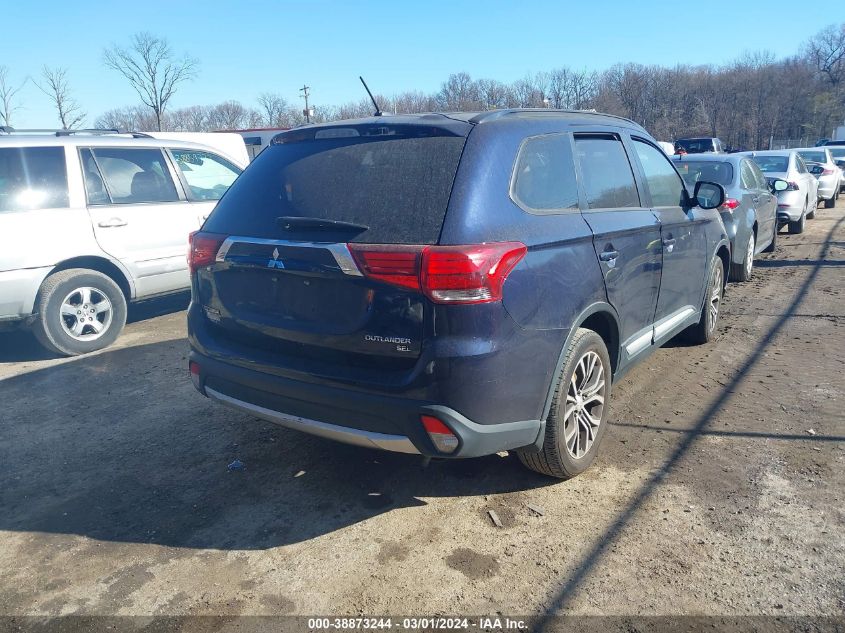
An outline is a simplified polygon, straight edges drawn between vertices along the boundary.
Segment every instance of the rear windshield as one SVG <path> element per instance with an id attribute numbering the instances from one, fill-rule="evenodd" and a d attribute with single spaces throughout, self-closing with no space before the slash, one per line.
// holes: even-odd
<path id="1" fill-rule="evenodd" d="M 466 137 L 430 126 L 382 126 L 366 128 L 318 128 L 282 135 L 260 154 L 221 200 L 203 228 L 211 232 L 280 239 L 338 240 L 372 243 L 437 243 Z M 309 228 L 290 233 L 282 230 L 278 218 L 291 216 L 351 223 L 363 227 L 342 236 Z"/>
<path id="2" fill-rule="evenodd" d="M 676 148 L 681 147 L 688 153 L 697 153 L 712 152 L 714 148 L 712 139 L 708 138 L 704 138 L 702 139 L 681 139 L 675 142 Z"/>
<path id="3" fill-rule="evenodd" d="M 827 159 L 825 153 L 821 151 L 801 151 L 797 153 L 803 158 L 808 161 L 823 163 L 827 163 Z"/>
<path id="4" fill-rule="evenodd" d="M 734 175 L 733 167 L 730 162 L 700 161 L 683 160 L 679 161 L 675 161 L 675 165 L 688 186 L 693 186 L 700 181 L 708 181 L 727 186 L 732 184 Z"/>
<path id="5" fill-rule="evenodd" d="M 753 159 L 763 172 L 788 172 L 789 157 L 787 156 L 754 156 Z"/>
<path id="6" fill-rule="evenodd" d="M 0 212 L 31 210 L 51 208 L 63 208 L 68 206 L 68 190 L 64 147 L 31 147 L 29 148 L 0 148 Z"/>

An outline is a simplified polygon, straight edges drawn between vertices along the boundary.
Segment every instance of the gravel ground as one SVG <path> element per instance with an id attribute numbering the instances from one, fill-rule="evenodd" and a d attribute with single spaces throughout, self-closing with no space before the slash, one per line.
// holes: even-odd
<path id="1" fill-rule="evenodd" d="M 752 282 L 729 286 L 717 342 L 697 348 L 672 343 L 633 370 L 615 389 L 604 450 L 590 471 L 569 482 L 556 482 L 525 471 L 513 454 L 422 467 L 418 458 L 344 446 L 281 429 L 214 404 L 193 391 L 186 369 L 184 298 L 139 307 L 115 347 L 76 359 L 49 359 L 26 333 L 0 335 L 0 615 L 492 614 L 715 615 L 842 616 L 845 611 L 845 412 L 845 204 L 820 210 L 801 236 L 781 234 L 776 253 L 759 257 Z M 236 457 L 247 466 L 241 473 L 226 470 Z M 487 511 L 493 509 L 504 526 L 493 526 Z"/>

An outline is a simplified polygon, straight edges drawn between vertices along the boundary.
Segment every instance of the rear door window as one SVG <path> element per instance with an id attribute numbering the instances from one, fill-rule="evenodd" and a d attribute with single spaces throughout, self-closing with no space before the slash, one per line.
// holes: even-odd
<path id="1" fill-rule="evenodd" d="M 578 192 L 572 157 L 571 141 L 568 134 L 555 134 L 530 138 L 523 143 L 518 155 L 514 172 L 512 187 L 512 197 L 522 207 L 532 213 L 552 213 L 578 208 Z"/>
<path id="2" fill-rule="evenodd" d="M 203 151 L 179 149 L 172 149 L 171 153 L 187 186 L 188 198 L 196 201 L 219 200 L 241 172 L 235 165 L 212 153 Z"/>
<path id="3" fill-rule="evenodd" d="M 255 237 L 282 239 L 338 240 L 371 243 L 433 244 L 438 241 L 465 141 L 465 136 L 433 126 L 391 125 L 382 124 L 306 129 L 282 135 L 262 152 L 222 198 L 204 226 L 205 231 Z M 282 229 L 284 216 L 317 220 L 307 229 Z M 346 232 L 329 228 L 331 220 L 348 223 Z"/>
<path id="4" fill-rule="evenodd" d="M 69 207 L 67 174 L 64 147 L 28 147 L 26 148 L 0 148 L 0 212 L 32 210 Z"/>
<path id="5" fill-rule="evenodd" d="M 144 148 L 92 148 L 89 153 L 81 152 L 89 204 L 128 204 L 174 202 L 179 200 L 178 193 L 167 166 L 163 153 L 160 149 Z"/>
<path id="6" fill-rule="evenodd" d="M 751 162 L 747 160 L 743 160 L 741 163 L 741 185 L 743 189 L 750 190 L 757 188 L 757 179 L 751 167 Z"/>
<path id="7" fill-rule="evenodd" d="M 610 208 L 639 207 L 640 203 L 632 170 L 622 142 L 617 137 L 598 135 L 576 135 L 575 140 L 576 156 L 579 164 L 582 183 L 586 195 L 588 208 L 593 209 Z"/>
<path id="8" fill-rule="evenodd" d="M 634 139 L 633 144 L 643 170 L 646 184 L 650 194 L 653 207 L 677 207 L 683 204 L 683 194 L 684 186 L 683 182 L 665 154 L 660 150 L 645 142 Z"/>

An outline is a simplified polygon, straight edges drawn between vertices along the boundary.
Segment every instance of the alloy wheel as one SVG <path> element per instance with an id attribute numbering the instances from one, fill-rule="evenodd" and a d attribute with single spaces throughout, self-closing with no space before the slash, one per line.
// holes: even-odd
<path id="1" fill-rule="evenodd" d="M 746 279 L 750 276 L 753 268 L 754 252 L 756 244 L 755 239 L 753 234 L 751 234 L 747 246 L 747 250 L 745 260 L 745 275 Z"/>
<path id="2" fill-rule="evenodd" d="M 716 325 L 718 317 L 722 295 L 722 281 L 723 275 L 721 267 L 715 265 L 711 280 L 710 294 L 708 303 L 709 317 L 709 331 L 712 332 Z"/>
<path id="3" fill-rule="evenodd" d="M 567 392 L 564 419 L 564 440 L 569 454 L 576 459 L 582 458 L 591 448 L 595 440 L 601 420 L 607 391 L 607 383 L 605 379 L 605 370 L 600 356 L 595 351 L 589 350 L 579 360 L 572 375 Z"/>
<path id="4" fill-rule="evenodd" d="M 80 341 L 92 341 L 98 339 L 108 330 L 112 320 L 113 308 L 109 299 L 102 291 L 92 287 L 81 287 L 70 292 L 62 302 L 60 309 L 60 321 L 65 332 L 74 339 Z"/>

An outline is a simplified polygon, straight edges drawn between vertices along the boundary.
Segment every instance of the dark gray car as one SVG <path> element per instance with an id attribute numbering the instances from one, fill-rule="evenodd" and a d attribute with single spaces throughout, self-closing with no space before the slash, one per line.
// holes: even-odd
<path id="1" fill-rule="evenodd" d="M 741 156 L 720 154 L 697 154 L 692 157 L 676 156 L 672 159 L 690 189 L 699 181 L 708 181 L 720 183 L 726 190 L 726 200 L 719 210 L 731 242 L 731 255 L 730 278 L 735 281 L 747 281 L 751 276 L 754 256 L 760 252 L 771 252 L 775 249 L 777 234 L 777 200 L 766 177 L 753 161 Z"/>

